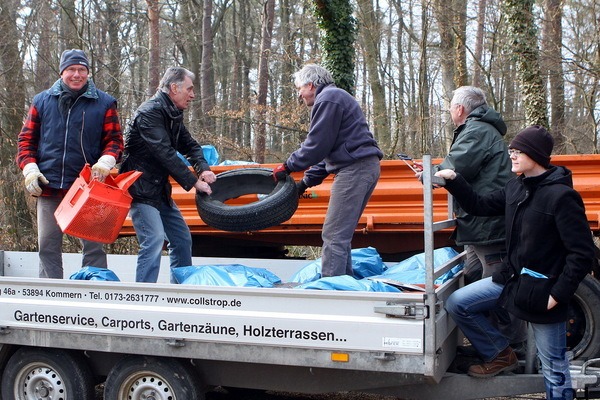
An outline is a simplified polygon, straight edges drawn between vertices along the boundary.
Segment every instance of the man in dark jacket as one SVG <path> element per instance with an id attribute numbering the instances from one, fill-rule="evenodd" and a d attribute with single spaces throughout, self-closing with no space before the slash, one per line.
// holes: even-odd
<path id="1" fill-rule="evenodd" d="M 459 173 L 473 186 L 474 190 L 480 193 L 490 192 L 502 188 L 514 175 L 511 171 L 511 164 L 507 152 L 507 145 L 503 138 L 508 130 L 500 114 L 487 105 L 485 93 L 481 89 L 470 86 L 463 86 L 454 91 L 450 107 L 450 115 L 456 127 L 449 154 L 434 170 L 452 169 Z M 469 215 L 455 203 L 455 213 L 457 220 L 457 227 L 453 235 L 457 244 L 465 247 L 467 258 L 464 270 L 465 280 L 467 284 L 483 277 L 491 276 L 495 266 L 499 265 L 502 257 L 506 252 L 504 244 L 505 234 L 503 217 L 485 217 Z"/>
<path id="2" fill-rule="evenodd" d="M 120 158 L 123 147 L 123 139 L 115 98 L 96 88 L 89 76 L 89 62 L 85 53 L 77 48 L 62 52 L 59 66 L 60 77 L 51 88 L 36 95 L 33 100 L 23 127 L 18 137 L 18 147 L 17 162 L 25 177 L 25 187 L 31 195 L 37 197 L 37 214 L 39 259 L 39 276 L 43 278 L 63 278 L 62 249 L 63 233 L 53 214 L 85 164 L 92 164 L 92 176 L 103 181 Z M 102 243 L 81 240 L 83 251 L 82 266 L 107 267 L 107 258 Z"/>
<path id="3" fill-rule="evenodd" d="M 353 275 L 351 255 L 351 241 L 360 217 L 377 183 L 380 173 L 380 159 L 384 156 L 369 129 L 364 115 L 356 99 L 345 91 L 335 86 L 331 74 L 321 66 L 309 64 L 295 74 L 295 84 L 300 97 L 308 107 L 312 107 L 310 128 L 306 139 L 298 150 L 291 154 L 287 161 L 274 169 L 273 175 L 276 180 L 283 179 L 292 171 L 300 171 L 307 170 L 298 185 L 300 195 L 308 188 L 319 184 L 330 174 L 336 174 L 322 232 L 323 245 L 322 252 L 322 276 Z"/>
<path id="4" fill-rule="evenodd" d="M 523 320 L 529 321 L 533 331 L 545 381 L 547 399 L 573 399 L 566 346 L 566 325 L 569 303 L 579 284 L 591 270 L 594 259 L 594 245 L 581 196 L 573 188 L 571 172 L 563 167 L 549 165 L 554 140 L 542 126 L 531 126 L 520 132 L 511 142 L 509 152 L 512 163 L 512 171 L 521 175 L 510 180 L 503 189 L 480 195 L 458 174 L 451 170 L 438 171 L 436 175 L 446 179 L 446 187 L 468 213 L 485 216 L 504 215 L 507 232 L 506 244 L 507 256 L 492 277 L 475 282 L 456 291 L 448 299 L 445 307 L 460 328 L 480 354 L 485 363 L 469 367 L 469 375 L 484 378 L 518 367 L 518 361 L 507 340 L 487 319 L 487 312 L 502 307 Z"/>
<path id="5" fill-rule="evenodd" d="M 165 72 L 155 96 L 144 103 L 137 110 L 126 134 L 125 153 L 120 172 L 135 170 L 143 172 L 141 176 L 129 190 L 133 200 L 130 213 L 140 247 L 137 261 L 136 282 L 156 282 L 158 277 L 162 249 L 166 238 L 168 245 L 171 268 L 192 265 L 191 254 L 192 241 L 189 229 L 178 208 L 171 198 L 170 176 L 187 191 L 193 189 L 210 194 L 211 190 L 209 184 L 215 181 L 216 177 L 205 160 L 201 146 L 191 135 L 183 123 L 183 113 L 195 96 L 193 82 L 195 75 L 186 69 L 178 67 L 171 67 Z M 196 175 L 189 169 L 184 160 L 179 157 L 178 152 L 184 156 L 194 168 Z"/>

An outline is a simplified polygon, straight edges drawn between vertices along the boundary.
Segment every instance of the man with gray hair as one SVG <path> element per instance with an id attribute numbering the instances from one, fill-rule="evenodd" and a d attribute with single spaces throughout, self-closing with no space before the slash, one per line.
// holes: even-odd
<path id="1" fill-rule="evenodd" d="M 487 104 L 485 93 L 479 88 L 471 86 L 463 86 L 455 89 L 450 105 L 450 116 L 456 128 L 448 155 L 434 170 L 451 169 L 462 175 L 478 193 L 486 193 L 501 189 L 514 175 L 511 171 L 511 163 L 508 153 L 508 148 L 504 138 L 507 131 L 507 127 L 500 114 Z M 473 216 L 467 213 L 455 201 L 454 208 L 457 224 L 453 237 L 458 245 L 464 246 L 467 253 L 464 270 L 465 285 L 490 276 L 502 265 L 502 259 L 506 256 L 505 237 L 505 222 L 502 216 L 489 217 Z M 526 339 L 526 328 L 523 322 L 502 311 L 493 317 L 504 335 L 517 350 L 524 350 L 523 343 Z"/>
<path id="2" fill-rule="evenodd" d="M 178 208 L 171 198 L 170 176 L 187 191 L 192 189 L 211 194 L 210 184 L 217 180 L 204 157 L 201 145 L 194 139 L 183 123 L 183 112 L 194 98 L 194 74 L 185 68 L 172 67 L 167 69 L 159 85 L 157 93 L 138 108 L 125 133 L 125 150 L 120 172 L 135 170 L 143 172 L 140 177 L 129 190 L 133 200 L 130 213 L 139 244 L 139 250 L 136 273 L 136 282 L 157 282 L 161 256 L 165 238 L 167 238 L 171 269 L 191 265 L 192 238 L 189 229 Z M 196 173 L 192 172 L 178 154 L 179 152 L 189 161 Z"/>
<path id="3" fill-rule="evenodd" d="M 302 180 L 297 184 L 298 194 L 302 195 L 307 188 L 318 185 L 330 174 L 335 174 L 328 207 L 322 231 L 322 276 L 353 275 L 351 255 L 351 241 L 360 217 L 377 183 L 380 173 L 380 159 L 384 156 L 369 129 L 364 115 L 356 99 L 345 91 L 335 86 L 332 76 L 325 68 L 314 64 L 308 64 L 294 75 L 299 97 L 307 107 L 312 107 L 310 128 L 306 139 L 297 150 L 290 155 L 286 162 L 273 169 L 273 176 L 276 181 L 283 179 L 292 171 L 306 171 Z"/>

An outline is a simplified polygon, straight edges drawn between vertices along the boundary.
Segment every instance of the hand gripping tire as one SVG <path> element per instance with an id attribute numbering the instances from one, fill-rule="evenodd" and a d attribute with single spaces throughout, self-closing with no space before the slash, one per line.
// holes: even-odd
<path id="1" fill-rule="evenodd" d="M 216 182 L 211 184 L 212 194 L 196 193 L 196 200 L 197 209 L 202 220 L 209 226 L 226 231 L 236 232 L 255 231 L 277 225 L 288 220 L 295 212 L 298 206 L 298 196 L 295 181 L 291 176 L 287 176 L 285 181 L 274 182 L 272 175 L 272 170 L 265 168 L 244 168 L 227 171 L 218 174 Z M 228 200 L 249 194 L 259 194 L 259 199 L 248 204 L 238 205 L 229 205 L 224 203 Z"/>

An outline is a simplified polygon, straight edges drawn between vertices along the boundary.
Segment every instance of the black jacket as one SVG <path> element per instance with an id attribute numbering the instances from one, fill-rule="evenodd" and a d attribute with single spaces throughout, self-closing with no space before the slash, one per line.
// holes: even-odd
<path id="1" fill-rule="evenodd" d="M 447 189 L 457 198 L 463 209 L 475 215 L 505 215 L 507 238 L 506 236 L 507 255 L 502 268 L 493 275 L 494 282 L 506 285 L 499 301 L 502 306 L 521 319 L 536 323 L 552 323 L 564 321 L 568 318 L 568 304 L 579 284 L 591 270 L 594 257 L 594 245 L 585 213 L 584 204 L 578 192 L 573 189 L 571 172 L 563 167 L 552 166 L 548 171 L 537 177 L 520 176 L 509 181 L 505 188 L 482 196 L 476 194 L 459 174 L 455 180 L 447 182 Z M 545 275 L 547 279 L 522 274 L 523 268 Z M 546 310 L 549 294 L 559 303 L 552 309 Z"/>
<path id="2" fill-rule="evenodd" d="M 178 152 L 186 157 L 198 175 L 202 172 L 211 169 L 204 158 L 201 146 L 191 135 L 183 123 L 183 112 L 175 107 L 168 95 L 158 90 L 155 96 L 142 104 L 137 110 L 125 134 L 125 149 L 120 172 L 125 172 L 133 170 L 141 171 L 142 175 L 132 186 L 129 190 L 134 202 L 139 202 L 157 206 L 162 202 L 171 203 L 171 186 L 169 182 L 170 175 L 187 191 L 192 189 L 199 178 L 188 168 L 184 160 L 179 157 Z"/>

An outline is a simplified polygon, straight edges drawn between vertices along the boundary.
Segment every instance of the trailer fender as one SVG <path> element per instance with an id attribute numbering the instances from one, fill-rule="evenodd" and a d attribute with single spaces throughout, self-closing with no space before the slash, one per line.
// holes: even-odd
<path id="1" fill-rule="evenodd" d="M 196 193 L 196 204 L 199 215 L 206 224 L 221 230 L 235 232 L 256 231 L 280 224 L 288 220 L 295 212 L 298 206 L 298 196 L 295 181 L 291 176 L 287 176 L 285 181 L 274 182 L 272 175 L 272 170 L 265 168 L 243 168 L 223 172 L 217 175 L 217 180 L 211 186 L 212 194 Z M 252 202 L 243 201 L 242 195 Z"/>
<path id="2" fill-rule="evenodd" d="M 586 359 L 600 357 L 600 281 L 589 274 L 580 284 L 571 302 L 567 327 L 567 348 L 573 352 L 574 358 Z"/>
<path id="3" fill-rule="evenodd" d="M 204 400 L 206 388 L 200 382 L 196 371 L 179 359 L 142 356 L 127 356 L 116 363 L 109 373 L 105 383 L 104 400 L 121 400 L 125 399 L 136 400 L 154 399 L 159 400 L 185 400 L 189 399 Z"/>
<path id="4" fill-rule="evenodd" d="M 49 348 L 38 348 L 22 347 L 14 353 L 8 362 L 2 375 L 1 388 L 2 399 L 27 400 L 65 399 L 94 400 L 95 396 L 93 378 L 90 368 L 86 361 L 76 353 L 65 350 Z"/>

